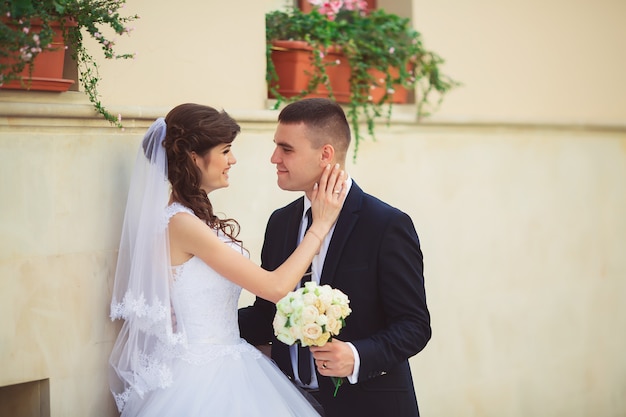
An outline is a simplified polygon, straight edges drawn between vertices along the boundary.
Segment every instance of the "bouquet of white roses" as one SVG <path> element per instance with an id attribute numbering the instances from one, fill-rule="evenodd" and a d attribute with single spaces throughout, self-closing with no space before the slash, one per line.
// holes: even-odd
<path id="1" fill-rule="evenodd" d="M 279 340 L 288 345 L 299 343 L 303 346 L 322 346 L 334 336 L 338 335 L 340 331 L 345 325 L 345 318 L 351 313 L 348 297 L 342 292 L 327 285 L 318 286 L 315 282 L 306 282 L 305 286 L 289 293 L 277 303 L 277 309 L 273 324 L 275 334 Z M 335 387 L 334 396 L 342 383 L 344 378 L 331 377 Z"/>
<path id="2" fill-rule="evenodd" d="M 342 292 L 327 285 L 318 286 L 315 282 L 309 281 L 303 287 L 289 293 L 276 304 L 277 309 L 273 324 L 275 334 L 279 340 L 288 345 L 298 342 L 303 346 L 322 346 L 334 336 L 338 335 L 345 324 L 345 318 L 351 313 L 348 297 Z"/>

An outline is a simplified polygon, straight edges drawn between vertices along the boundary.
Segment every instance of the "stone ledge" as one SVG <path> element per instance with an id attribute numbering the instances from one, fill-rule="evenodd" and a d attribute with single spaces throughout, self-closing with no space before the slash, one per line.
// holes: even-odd
<path id="1" fill-rule="evenodd" d="M 87 124 L 99 127 L 114 127 L 95 112 L 92 105 L 84 94 L 80 92 L 55 93 L 0 90 L 0 125 L 21 126 L 32 124 L 39 125 L 52 124 L 58 126 L 66 123 L 70 126 Z M 394 105 L 390 125 L 411 125 L 447 127 L 489 127 L 536 128 L 567 130 L 612 131 L 619 132 L 626 131 L 626 120 L 603 122 L 576 120 L 547 120 L 516 118 L 484 118 L 459 115 L 443 115 L 435 114 L 417 122 L 414 105 Z M 121 114 L 126 128 L 145 128 L 156 118 L 164 116 L 171 107 L 157 106 L 108 106 L 109 111 L 113 114 Z M 277 123 L 278 111 L 273 109 L 276 100 L 267 100 L 267 109 L 226 109 L 239 123 Z M 378 125 L 386 125 L 386 120 L 381 118 Z M 37 123 L 33 123 L 33 119 L 39 119 Z M 28 119 L 21 122 L 17 119 Z M 65 122 L 59 122 L 60 118 Z"/>

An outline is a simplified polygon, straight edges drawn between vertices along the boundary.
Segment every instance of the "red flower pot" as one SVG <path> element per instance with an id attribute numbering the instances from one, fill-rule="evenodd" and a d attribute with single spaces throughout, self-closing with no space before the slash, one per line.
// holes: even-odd
<path id="1" fill-rule="evenodd" d="M 286 41 L 280 40 L 272 42 L 273 48 L 271 58 L 278 76 L 278 80 L 273 85 L 283 97 L 293 97 L 306 90 L 315 70 L 313 66 L 312 47 L 304 41 Z M 349 102 L 350 89 L 349 85 L 350 69 L 347 60 L 338 49 L 328 49 L 322 61 L 329 63 L 326 70 L 335 100 L 340 103 L 345 103 Z M 325 85 L 320 84 L 314 92 L 306 96 L 307 98 L 314 97 L 329 97 L 329 92 Z M 270 98 L 275 98 L 269 93 Z"/>
<path id="2" fill-rule="evenodd" d="M 271 59 L 275 67 L 278 78 L 278 82 L 273 82 L 272 86 L 283 96 L 288 98 L 296 96 L 307 90 L 312 74 L 316 71 L 313 66 L 312 47 L 304 41 L 291 41 L 279 40 L 272 43 Z M 351 69 L 347 59 L 338 49 L 328 49 L 322 61 L 329 63 L 326 70 L 335 100 L 339 103 L 350 103 L 350 83 Z M 386 76 L 380 71 L 373 69 L 369 71 L 377 81 L 371 86 L 367 96 L 372 96 L 372 102 L 380 103 L 385 94 L 384 82 L 378 82 Z M 407 103 L 409 98 L 408 91 L 400 85 L 396 85 L 393 92 L 387 98 L 386 102 L 397 103 Z M 317 97 L 329 97 L 329 92 L 325 85 L 319 84 L 315 91 L 305 96 L 306 98 Z M 390 72 L 394 77 L 398 77 L 398 70 L 390 67 Z M 267 96 L 274 98 L 270 90 Z"/>
<path id="3" fill-rule="evenodd" d="M 1 89 L 13 89 L 62 92 L 67 91 L 74 81 L 69 79 L 63 79 L 63 71 L 65 56 L 65 47 L 62 29 L 60 22 L 55 22 L 50 25 L 54 31 L 54 36 L 51 44 L 51 48 L 43 50 L 33 59 L 31 65 L 27 65 L 20 74 L 21 79 L 16 79 L 0 85 Z M 31 24 L 31 33 L 39 33 L 42 28 L 41 23 L 34 20 Z M 11 63 L 19 59 L 16 55 L 15 57 L 0 58 L 0 62 L 5 63 Z M 66 26 L 74 26 L 77 24 L 67 19 L 64 24 Z M 32 65 L 32 73 L 30 67 Z"/>

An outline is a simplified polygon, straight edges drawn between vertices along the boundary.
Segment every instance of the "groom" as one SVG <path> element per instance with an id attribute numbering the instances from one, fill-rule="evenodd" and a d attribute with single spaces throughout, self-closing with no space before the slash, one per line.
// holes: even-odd
<path id="1" fill-rule="evenodd" d="M 430 319 L 426 301 L 423 274 L 423 259 L 417 234 L 409 216 L 364 192 L 351 178 L 344 185 L 350 188 L 335 227 L 327 237 L 311 266 L 312 278 L 321 284 L 328 284 L 348 295 L 352 312 L 339 336 L 322 347 L 310 347 L 311 358 L 307 359 L 308 352 L 299 353 L 297 345 L 290 347 L 274 338 L 272 324 L 276 306 L 272 303 L 257 297 L 253 305 L 240 310 L 239 319 L 242 336 L 254 345 L 272 344 L 271 357 L 286 375 L 296 384 L 313 395 L 323 407 L 326 417 L 369 416 L 419 417 L 419 412 L 408 359 L 422 350 L 431 337 Z M 306 221 L 305 210 L 310 207 L 309 194 L 327 164 L 339 164 L 344 167 L 350 141 L 350 128 L 342 108 L 332 101 L 325 99 L 306 99 L 289 104 L 281 111 L 274 139 L 276 147 L 270 161 L 276 165 L 279 186 L 283 190 L 305 192 L 305 196 L 274 212 L 268 221 L 262 253 L 262 266 L 269 271 L 278 267 L 293 251 L 304 231 Z M 334 397 L 335 388 L 330 377 L 341 377 L 344 381 Z M 299 357 L 308 361 L 310 371 L 298 367 Z"/>

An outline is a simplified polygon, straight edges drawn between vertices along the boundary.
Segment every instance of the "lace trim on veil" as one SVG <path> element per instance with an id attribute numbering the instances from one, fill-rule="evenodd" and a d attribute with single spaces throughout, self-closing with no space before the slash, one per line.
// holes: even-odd
<path id="1" fill-rule="evenodd" d="M 114 398 L 119 411 L 121 412 L 134 390 L 141 398 L 147 392 L 160 388 L 168 388 L 173 382 L 173 377 L 169 366 L 163 361 L 152 355 L 140 354 L 140 360 L 139 367 L 135 372 L 135 384 L 126 388 L 124 392 L 118 394 L 113 393 Z"/>

